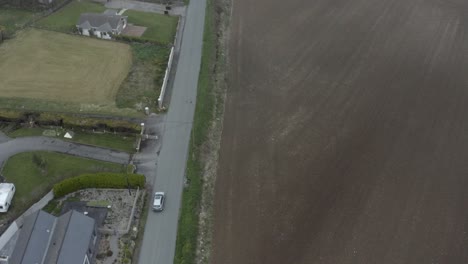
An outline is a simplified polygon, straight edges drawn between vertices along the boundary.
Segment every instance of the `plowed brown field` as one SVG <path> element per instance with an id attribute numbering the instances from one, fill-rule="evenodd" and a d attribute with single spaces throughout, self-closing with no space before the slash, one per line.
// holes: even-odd
<path id="1" fill-rule="evenodd" d="M 232 70 L 227 99 L 219 173 L 216 188 L 213 264 L 369 263 L 373 264 L 468 263 L 468 0 L 235 0 L 230 51 Z"/>

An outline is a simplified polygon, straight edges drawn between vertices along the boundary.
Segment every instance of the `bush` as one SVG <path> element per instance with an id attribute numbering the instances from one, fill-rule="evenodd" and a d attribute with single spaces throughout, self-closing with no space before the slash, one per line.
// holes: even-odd
<path id="1" fill-rule="evenodd" d="M 162 46 L 166 46 L 164 44 L 145 38 L 140 37 L 136 37 L 121 35 L 116 35 L 113 37 L 117 40 L 127 42 L 133 43 L 131 42 L 144 43 L 150 43 L 157 44 Z"/>
<path id="2" fill-rule="evenodd" d="M 128 187 L 127 182 L 127 178 L 130 188 L 143 188 L 145 184 L 145 175 L 135 174 L 111 173 L 97 173 L 95 174 L 85 174 L 75 177 L 67 179 L 59 183 L 54 185 L 53 190 L 54 196 L 57 198 L 62 197 L 67 194 L 81 189 L 90 188 L 107 188 L 122 189 Z"/>

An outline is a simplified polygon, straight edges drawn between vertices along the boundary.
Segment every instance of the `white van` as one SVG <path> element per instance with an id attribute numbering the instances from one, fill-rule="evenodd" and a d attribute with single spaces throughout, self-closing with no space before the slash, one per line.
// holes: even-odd
<path id="1" fill-rule="evenodd" d="M 3 212 L 7 212 L 10 206 L 15 192 L 15 188 L 14 184 L 10 183 L 0 183 L 0 213 Z"/>

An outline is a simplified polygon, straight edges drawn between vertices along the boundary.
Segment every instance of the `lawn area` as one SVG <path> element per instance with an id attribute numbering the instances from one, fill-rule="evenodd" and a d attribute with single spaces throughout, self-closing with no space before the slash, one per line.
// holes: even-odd
<path id="1" fill-rule="evenodd" d="M 142 12 L 131 10 L 127 10 L 123 15 L 128 17 L 128 23 L 133 25 L 148 27 L 142 36 L 142 37 L 162 44 L 168 44 L 173 43 L 174 38 L 179 18 L 175 16 L 169 16 L 146 12 Z"/>
<path id="2" fill-rule="evenodd" d="M 104 134 L 98 134 L 82 132 L 76 132 L 73 139 L 67 139 L 70 141 L 85 144 L 93 145 L 123 151 L 129 153 L 135 153 L 135 147 L 134 145 L 136 141 L 136 136 L 123 136 L 121 135 L 108 133 Z"/>
<path id="3" fill-rule="evenodd" d="M 33 128 L 21 128 L 14 130 L 10 132 L 6 132 L 6 134 L 10 137 L 14 138 L 19 137 L 41 136 L 43 135 L 44 129 L 35 127 Z"/>
<path id="4" fill-rule="evenodd" d="M 117 91 L 116 104 L 118 108 L 129 108 L 142 109 L 146 106 L 153 108 L 157 108 L 157 99 L 159 95 L 167 65 L 170 49 L 159 45 L 152 44 L 132 43 L 131 46 L 134 60 L 129 74 L 122 84 L 118 92 Z"/>
<path id="5" fill-rule="evenodd" d="M 2 222 L 6 219 L 12 219 L 20 214 L 49 191 L 51 190 L 54 184 L 66 178 L 77 176 L 84 173 L 107 172 L 125 172 L 125 166 L 111 163 L 86 159 L 68 155 L 51 152 L 26 152 L 11 157 L 6 163 L 3 170 L 3 174 L 5 181 L 14 183 L 16 187 L 16 192 L 12 202 L 13 206 L 7 214 L 0 215 L 0 221 Z"/>
<path id="6" fill-rule="evenodd" d="M 102 109 L 109 112 L 115 111 L 115 99 L 118 89 L 128 74 L 132 63 L 132 52 L 129 45 L 121 43 L 100 40 L 35 29 L 21 30 L 14 39 L 4 42 L 0 47 L 0 96 L 7 100 L 0 100 L 0 106 L 6 108 L 20 108 L 28 110 L 43 110 L 73 112 L 98 112 Z"/>
<path id="7" fill-rule="evenodd" d="M 38 21 L 36 24 L 37 27 L 44 28 L 57 31 L 68 32 L 72 32 L 74 29 L 79 18 L 81 13 L 101 13 L 107 9 L 101 4 L 85 0 L 81 1 L 74 1 L 70 3 L 56 12 Z"/>
<path id="8" fill-rule="evenodd" d="M 54 137 L 58 135 L 58 139 L 59 138 L 63 140 L 102 147 L 107 148 L 123 151 L 129 153 L 135 153 L 135 146 L 136 136 L 124 136 L 119 134 L 107 133 L 92 133 L 79 131 L 75 131 L 75 136 L 71 139 L 62 138 L 66 131 L 63 129 L 47 129 L 36 127 L 33 128 L 20 128 L 13 131 L 7 133 L 8 136 L 14 138 L 18 137 L 37 136 L 50 136 Z M 54 133 L 47 133 L 49 132 L 56 132 Z"/>
<path id="9" fill-rule="evenodd" d="M 6 8 L 2 8 L 1 10 L 0 8 L 0 25 L 4 27 L 5 27 L 6 32 L 7 36 L 13 33 L 17 30 L 22 28 L 26 23 L 34 18 L 35 14 L 32 12 L 24 10 Z"/>

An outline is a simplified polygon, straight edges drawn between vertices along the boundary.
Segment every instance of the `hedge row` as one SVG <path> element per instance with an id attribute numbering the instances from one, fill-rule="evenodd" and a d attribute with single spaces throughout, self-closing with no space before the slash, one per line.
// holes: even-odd
<path id="1" fill-rule="evenodd" d="M 70 127 L 77 128 L 92 129 L 90 128 L 99 129 L 104 129 L 119 132 L 139 133 L 141 129 L 140 122 L 129 120 L 113 118 L 115 119 L 108 119 L 97 117 L 89 117 L 71 114 L 46 112 L 29 112 L 11 109 L 0 109 L 0 121 L 19 122 L 24 122 L 31 119 L 40 125 L 47 125 L 62 126 L 69 129 Z"/>
<path id="2" fill-rule="evenodd" d="M 54 185 L 53 191 L 55 198 L 59 198 L 65 195 L 76 191 L 81 189 L 90 188 L 107 188 L 122 189 L 128 187 L 127 182 L 128 177 L 128 183 L 131 188 L 143 188 L 145 184 L 145 176 L 138 174 L 110 173 L 97 173 L 95 174 L 85 174 L 75 177 L 67 179 L 59 183 Z"/>
<path id="3" fill-rule="evenodd" d="M 163 46 L 167 46 L 167 45 L 150 39 L 141 37 L 135 37 L 123 35 L 114 35 L 113 37 L 117 40 L 127 42 L 146 43 L 150 43 L 159 45 Z"/>

